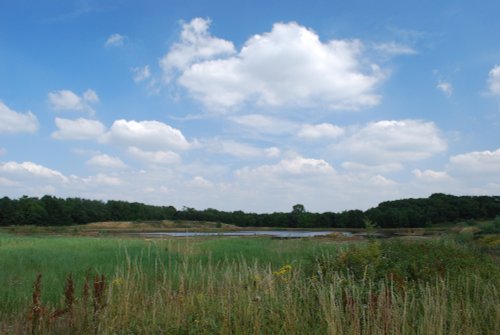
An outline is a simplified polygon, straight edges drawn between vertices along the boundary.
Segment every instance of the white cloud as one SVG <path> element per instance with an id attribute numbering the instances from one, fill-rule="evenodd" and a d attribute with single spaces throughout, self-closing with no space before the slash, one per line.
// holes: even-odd
<path id="1" fill-rule="evenodd" d="M 351 160 L 364 164 L 380 164 L 399 163 L 407 161 L 416 161 L 428 158 L 438 153 L 445 151 L 447 147 L 447 143 L 442 137 L 439 130 L 433 122 L 427 122 L 419 120 L 412 120 L 390 121 L 385 121 L 373 122 L 357 130 L 334 146 L 334 150 L 347 153 Z"/>
<path id="2" fill-rule="evenodd" d="M 99 98 L 97 94 L 94 90 L 88 89 L 83 94 L 83 101 L 89 103 L 95 103 L 99 102 Z"/>
<path id="3" fill-rule="evenodd" d="M 439 81 L 436 87 L 438 89 L 443 92 L 446 96 L 450 97 L 453 93 L 453 87 L 451 83 L 443 81 Z"/>
<path id="4" fill-rule="evenodd" d="M 493 151 L 475 151 L 452 156 L 442 171 L 416 169 L 412 171 L 417 180 L 422 183 L 415 185 L 410 185 L 409 192 L 415 192 L 418 188 L 426 190 L 423 195 L 438 192 L 456 194 L 483 195 L 487 194 L 498 195 L 500 191 L 499 175 L 500 167 L 500 149 Z"/>
<path id="5" fill-rule="evenodd" d="M 145 65 L 144 67 L 137 67 L 132 69 L 133 75 L 133 79 L 135 83 L 141 82 L 150 78 L 151 74 L 150 70 L 149 65 Z"/>
<path id="6" fill-rule="evenodd" d="M 378 51 L 391 56 L 394 55 L 412 55 L 418 53 L 414 49 L 406 45 L 400 44 L 393 41 L 394 42 L 382 43 L 374 45 L 374 49 Z"/>
<path id="7" fill-rule="evenodd" d="M 264 150 L 266 156 L 271 157 L 279 157 L 281 154 L 281 150 L 279 148 L 275 147 L 269 147 Z"/>
<path id="8" fill-rule="evenodd" d="M 214 184 L 210 181 L 201 176 L 196 176 L 188 183 L 192 186 L 199 188 L 211 188 L 213 185 Z"/>
<path id="9" fill-rule="evenodd" d="M 64 195 L 69 196 L 75 196 L 75 189 L 71 187 L 80 184 L 72 182 L 77 178 L 73 176 L 66 176 L 61 172 L 33 162 L 27 161 L 20 163 L 14 161 L 10 161 L 5 163 L 0 163 L 0 185 L 6 186 L 4 190 L 5 195 L 12 197 L 19 197 L 23 195 L 36 196 L 42 196 L 48 194 L 64 194 L 64 190 L 70 189 L 70 193 Z"/>
<path id="10" fill-rule="evenodd" d="M 500 66 L 496 65 L 490 70 L 489 75 L 488 82 L 490 93 L 494 94 L 495 95 L 500 95 Z"/>
<path id="11" fill-rule="evenodd" d="M 61 91 L 56 91 L 48 93 L 49 100 L 52 105 L 52 108 L 58 110 L 79 110 L 83 109 L 82 98 L 77 95 L 69 90 L 59 90 Z"/>
<path id="12" fill-rule="evenodd" d="M 381 175 L 376 175 L 374 176 L 370 176 L 369 179 L 369 184 L 372 186 L 379 187 L 383 187 L 394 186 L 398 185 L 396 182 Z"/>
<path id="13" fill-rule="evenodd" d="M 193 63 L 214 58 L 218 56 L 231 55 L 236 52 L 233 43 L 219 38 L 213 37 L 208 31 L 211 23 L 210 19 L 196 18 L 187 23 L 183 23 L 180 41 L 172 45 L 168 53 L 161 59 L 160 64 L 165 73 L 167 81 L 170 78 L 173 70 L 185 70 Z"/>
<path id="14" fill-rule="evenodd" d="M 247 115 L 239 116 L 230 118 L 231 121 L 239 125 L 258 133 L 276 135 L 288 133 L 294 131 L 298 126 L 294 123 L 290 121 L 260 114 L 249 114 Z"/>
<path id="15" fill-rule="evenodd" d="M 117 169 L 122 169 L 127 167 L 127 166 L 121 159 L 117 157 L 113 157 L 106 154 L 100 154 L 92 157 L 85 163 L 90 166 L 102 168 Z"/>
<path id="16" fill-rule="evenodd" d="M 347 161 L 340 164 L 344 169 L 352 172 L 373 174 L 374 173 L 387 173 L 392 172 L 399 171 L 403 170 L 403 165 L 399 163 L 391 163 L 375 165 L 368 165 L 355 162 Z"/>
<path id="17" fill-rule="evenodd" d="M 119 178 L 114 176 L 110 176 L 105 174 L 100 173 L 96 175 L 80 179 L 85 183 L 94 186 L 98 185 L 111 186 L 119 186 L 123 184 L 123 181 Z"/>
<path id="18" fill-rule="evenodd" d="M 126 40 L 126 36 L 116 33 L 111 35 L 110 35 L 106 41 L 105 44 L 106 47 L 113 46 L 122 46 L 124 43 L 125 38 Z"/>
<path id="19" fill-rule="evenodd" d="M 0 134 L 5 133 L 24 133 L 22 132 L 32 133 L 36 132 L 38 128 L 38 122 L 37 118 L 34 114 L 29 111 L 26 113 L 19 113 L 11 109 L 0 100 Z"/>
<path id="20" fill-rule="evenodd" d="M 138 160 L 144 162 L 148 164 L 169 165 L 176 164 L 180 163 L 181 159 L 177 153 L 170 151 L 145 151 L 140 149 L 136 147 L 130 147 L 127 151 L 129 154 Z"/>
<path id="21" fill-rule="evenodd" d="M 500 173 L 500 149 L 493 151 L 485 150 L 487 151 L 478 151 L 461 154 L 450 157 L 450 164 L 448 169 L 453 175 L 474 177 L 479 178 L 492 178 L 498 180 Z"/>
<path id="22" fill-rule="evenodd" d="M 236 171 L 236 175 L 242 177 L 248 176 L 263 175 L 285 174 L 296 175 L 335 173 L 335 171 L 330 164 L 321 159 L 305 158 L 300 156 L 295 157 L 281 160 L 279 163 L 272 165 L 263 165 L 253 169 L 246 167 Z"/>
<path id="23" fill-rule="evenodd" d="M 87 112 L 91 114 L 96 113 L 90 105 L 99 102 L 99 98 L 97 94 L 94 90 L 89 89 L 83 93 L 81 97 L 76 94 L 70 90 L 62 90 L 50 92 L 48 95 L 49 101 L 53 109 L 59 111 L 72 111 Z"/>
<path id="24" fill-rule="evenodd" d="M 84 156 L 91 156 L 100 154 L 100 151 L 92 149 L 77 148 L 73 148 L 72 150 L 71 148 L 71 152 L 77 155 Z"/>
<path id="25" fill-rule="evenodd" d="M 1 177 L 0 178 L 0 186 L 11 187 L 20 185 L 19 184 L 19 182 L 14 181 L 7 178 Z"/>
<path id="26" fill-rule="evenodd" d="M 61 118 L 55 118 L 55 123 L 58 129 L 58 130 L 52 133 L 52 137 L 59 140 L 63 140 L 67 139 L 72 140 L 80 140 L 97 139 L 105 133 L 106 129 L 104 125 L 100 122 L 96 120 L 92 120 L 81 118 L 74 120 L 65 119 Z"/>
<path id="27" fill-rule="evenodd" d="M 448 175 L 446 171 L 436 171 L 428 169 L 423 171 L 419 169 L 415 169 L 411 172 L 420 180 L 426 182 L 437 182 L 446 181 L 450 180 L 450 176 Z"/>
<path id="28" fill-rule="evenodd" d="M 280 155 L 280 151 L 277 147 L 261 148 L 257 147 L 247 144 L 242 143 L 232 140 L 215 140 L 207 143 L 208 150 L 212 152 L 222 153 L 227 154 L 240 158 L 246 158 L 269 157 L 276 157 Z"/>
<path id="29" fill-rule="evenodd" d="M 104 141 L 129 147 L 130 146 L 140 147 L 141 149 L 158 150 L 172 149 L 179 150 L 184 150 L 192 147 L 196 144 L 188 142 L 180 130 L 174 128 L 164 123 L 156 121 L 129 121 L 123 120 L 116 120 L 103 138 Z"/>
<path id="30" fill-rule="evenodd" d="M 290 210 L 293 204 L 301 203 L 313 211 L 336 211 L 356 208 L 365 209 L 376 205 L 381 198 L 390 199 L 399 196 L 400 184 L 378 173 L 351 173 L 339 174 L 332 166 L 322 159 L 313 159 L 296 156 L 285 159 L 273 165 L 264 165 L 252 168 L 246 167 L 236 171 L 236 180 L 229 185 L 225 185 L 224 192 L 233 196 L 227 198 L 234 209 L 249 203 L 261 210 L 273 211 L 282 210 Z M 352 206 L 352 199 L 356 199 L 356 205 Z"/>
<path id="31" fill-rule="evenodd" d="M 262 151 L 255 147 L 245 144 L 230 140 L 224 141 L 217 141 L 210 145 L 212 151 L 220 152 L 241 158 L 251 158 L 258 157 L 262 155 Z"/>
<path id="32" fill-rule="evenodd" d="M 333 40 L 323 43 L 315 32 L 293 22 L 291 23 L 276 23 L 271 32 L 253 36 L 247 41 L 238 53 L 233 55 L 232 43 L 217 39 L 225 47 L 213 48 L 208 46 L 206 55 L 201 58 L 197 39 L 193 39 L 193 52 L 197 57 L 187 56 L 180 52 L 180 60 L 166 62 L 174 65 L 164 65 L 170 53 L 162 61 L 164 70 L 168 76 L 172 67 L 184 69 L 177 82 L 185 88 L 197 99 L 210 108 L 216 110 L 225 110 L 236 107 L 248 102 L 262 106 L 323 107 L 332 109 L 355 110 L 376 105 L 380 102 L 380 96 L 374 92 L 377 85 L 383 80 L 384 76 L 377 65 L 364 63 L 363 44 L 358 40 Z M 201 31 L 207 34 L 208 25 L 201 25 Z M 182 37 L 179 45 L 183 46 L 184 37 Z M 173 51 L 177 48 L 174 44 Z"/>
<path id="33" fill-rule="evenodd" d="M 3 172 L 0 168 L 0 184 L 6 185 L 6 192 L 9 196 L 53 194 L 59 196 L 78 196 L 95 199 L 108 199 L 138 201 L 163 205 L 170 204 L 180 208 L 184 205 L 201 209 L 211 207 L 223 210 L 268 211 L 290 211 L 293 204 L 303 203 L 309 211 L 336 211 L 355 208 L 365 209 L 376 204 L 382 199 L 392 199 L 400 196 L 398 190 L 400 186 L 383 174 L 338 174 L 325 160 L 296 156 L 291 156 L 273 164 L 244 168 L 227 179 L 227 167 L 221 167 L 204 162 L 172 167 L 159 165 L 139 171 L 130 169 L 81 177 L 68 175 L 66 183 L 57 177 L 52 178 L 38 177 L 29 178 Z M 356 199 L 356 205 L 352 206 L 352 199 Z"/>
<path id="34" fill-rule="evenodd" d="M 308 139 L 332 138 L 336 138 L 344 134 L 345 130 L 343 128 L 327 123 L 318 124 L 314 125 L 307 124 L 302 126 L 298 133 L 298 137 Z"/>
<path id="35" fill-rule="evenodd" d="M 5 173 L 10 175 L 24 177 L 40 177 L 46 179 L 55 179 L 61 181 L 67 181 L 67 177 L 58 171 L 36 164 L 32 162 L 27 162 L 19 163 L 12 161 L 6 163 L 0 164 L 0 173 Z"/>
<path id="36" fill-rule="evenodd" d="M 98 199 L 121 199 L 121 193 L 119 192 L 110 197 L 112 190 L 107 187 L 113 185 L 113 190 L 122 185 L 126 187 L 125 183 L 118 177 L 113 175 L 108 175 L 100 173 L 96 175 L 82 178 L 74 175 L 66 176 L 60 172 L 32 162 L 27 162 L 19 163 L 11 161 L 6 163 L 0 163 L 0 185 L 9 186 L 6 190 L 6 195 L 16 197 L 26 194 L 36 196 L 41 196 L 47 194 L 51 194 L 61 196 L 74 196 L 76 195 Z"/>

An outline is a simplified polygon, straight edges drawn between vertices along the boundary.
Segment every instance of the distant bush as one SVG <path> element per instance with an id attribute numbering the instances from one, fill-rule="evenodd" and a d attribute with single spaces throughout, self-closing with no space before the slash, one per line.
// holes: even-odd
<path id="1" fill-rule="evenodd" d="M 479 224 L 478 226 L 481 230 L 483 233 L 490 234 L 500 234 L 500 217 L 498 216 L 492 221 L 484 222 Z"/>

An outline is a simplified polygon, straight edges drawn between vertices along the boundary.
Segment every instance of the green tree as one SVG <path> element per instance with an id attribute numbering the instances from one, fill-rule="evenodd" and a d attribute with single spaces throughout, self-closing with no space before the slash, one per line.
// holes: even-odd
<path id="1" fill-rule="evenodd" d="M 305 209 L 304 205 L 300 204 L 297 204 L 292 207 L 292 213 L 295 214 L 301 214 L 306 212 Z"/>

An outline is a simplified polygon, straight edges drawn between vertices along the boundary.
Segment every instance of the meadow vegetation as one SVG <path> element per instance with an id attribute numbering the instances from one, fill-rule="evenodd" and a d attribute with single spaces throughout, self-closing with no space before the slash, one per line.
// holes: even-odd
<path id="1" fill-rule="evenodd" d="M 490 255 L 498 252 L 499 240 L 497 235 L 488 235 L 470 240 L 450 237 L 420 240 L 397 239 L 356 242 L 339 242 L 327 239 L 278 240 L 267 238 L 237 238 L 123 239 L 108 237 L 17 236 L 0 233 L 0 333 L 15 334 L 337 334 L 500 334 L 500 272 L 497 261 Z"/>

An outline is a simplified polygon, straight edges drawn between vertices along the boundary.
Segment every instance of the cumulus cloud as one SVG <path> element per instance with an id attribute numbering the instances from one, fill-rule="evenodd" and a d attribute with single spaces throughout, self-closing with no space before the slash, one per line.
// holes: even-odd
<path id="1" fill-rule="evenodd" d="M 99 98 L 97 94 L 94 90 L 88 89 L 83 94 L 83 100 L 86 102 L 91 103 L 95 103 L 99 102 Z"/>
<path id="2" fill-rule="evenodd" d="M 87 112 L 93 115 L 95 112 L 91 105 L 99 102 L 99 98 L 97 94 L 94 90 L 88 89 L 80 96 L 79 96 L 70 90 L 62 90 L 50 92 L 49 91 L 48 98 L 52 108 L 57 111 L 70 111 Z"/>
<path id="3" fill-rule="evenodd" d="M 281 154 L 281 150 L 279 148 L 275 147 L 270 147 L 265 149 L 264 148 L 265 155 L 268 157 L 279 157 Z"/>
<path id="4" fill-rule="evenodd" d="M 184 29 L 179 43 L 174 45 L 170 51 L 162 60 L 162 66 L 166 75 L 170 75 L 172 67 L 182 71 L 177 81 L 194 97 L 211 109 L 220 111 L 234 108 L 246 103 L 254 103 L 260 106 L 324 107 L 332 109 L 355 110 L 377 105 L 381 98 L 375 91 L 376 86 L 383 80 L 384 74 L 376 64 L 365 64 L 363 53 L 363 44 L 358 40 L 334 40 L 322 42 L 314 31 L 295 23 L 276 23 L 270 32 L 252 36 L 237 53 L 231 43 L 208 35 L 208 22 L 201 19 L 195 19 L 199 24 L 198 28 Z M 187 44 L 184 34 L 190 37 Z"/>
<path id="5" fill-rule="evenodd" d="M 0 173 L 8 174 L 13 176 L 24 177 L 32 177 L 48 179 L 52 179 L 62 181 L 67 181 L 67 177 L 58 171 L 54 170 L 32 162 L 27 162 L 19 163 L 12 161 L 6 163 L 0 164 Z"/>
<path id="6" fill-rule="evenodd" d="M 426 170 L 414 169 L 412 172 L 414 176 L 418 178 L 420 180 L 426 182 L 438 182 L 450 180 L 450 176 L 448 175 L 446 171 L 436 171 L 428 169 Z"/>
<path id="7" fill-rule="evenodd" d="M 500 95 L 500 66 L 496 65 L 490 70 L 489 74 L 488 83 L 490 93 L 494 94 L 495 95 Z"/>
<path id="8" fill-rule="evenodd" d="M 355 161 L 367 164 L 378 164 L 399 163 L 407 161 L 416 161 L 428 158 L 447 149 L 447 144 L 436 125 L 432 122 L 428 122 L 419 120 L 387 120 L 385 121 L 373 122 L 359 129 L 354 130 L 350 135 L 346 137 L 334 146 L 335 151 L 345 152 Z"/>
<path id="9" fill-rule="evenodd" d="M 321 159 L 305 158 L 301 156 L 297 156 L 295 157 L 281 160 L 279 163 L 272 165 L 263 165 L 256 168 L 250 168 L 246 167 L 236 171 L 236 175 L 242 177 L 260 175 L 271 175 L 280 174 L 297 175 L 318 174 L 333 173 L 335 171 L 331 165 L 325 161 Z"/>
<path id="10" fill-rule="evenodd" d="M 189 183 L 190 186 L 193 186 L 199 188 L 211 188 L 213 185 L 214 184 L 210 181 L 201 176 L 195 176 Z"/>
<path id="11" fill-rule="evenodd" d="M 498 179 L 500 168 L 500 149 L 493 151 L 485 150 L 487 151 L 477 151 L 451 156 L 448 169 L 455 175 L 460 176 L 473 176 L 479 178 L 489 178 L 493 177 Z"/>
<path id="12" fill-rule="evenodd" d="M 19 184 L 19 182 L 14 181 L 7 178 L 1 177 L 0 178 L 0 186 L 11 187 L 20 185 Z"/>
<path id="13" fill-rule="evenodd" d="M 137 67 L 132 69 L 133 75 L 133 79 L 135 83 L 141 82 L 150 78 L 151 74 L 149 65 L 145 65 L 144 67 Z"/>
<path id="14" fill-rule="evenodd" d="M 328 138 L 336 138 L 344 134 L 345 130 L 343 128 L 327 123 L 323 123 L 321 124 L 311 125 L 309 124 L 303 125 L 300 129 L 298 133 L 298 137 L 306 139 L 313 139 Z"/>
<path id="15" fill-rule="evenodd" d="M 240 158 L 244 158 L 271 157 L 276 157 L 280 155 L 280 151 L 277 147 L 261 148 L 251 145 L 242 143 L 232 140 L 215 140 L 207 143 L 207 147 L 210 152 L 213 152 L 227 154 L 236 157 Z"/>
<path id="16" fill-rule="evenodd" d="M 122 169 L 127 167 L 127 166 L 121 159 L 117 157 L 113 157 L 106 154 L 100 154 L 92 157 L 85 163 L 88 165 L 94 167 L 102 168 L 117 169 Z"/>
<path id="17" fill-rule="evenodd" d="M 59 140 L 81 140 L 96 139 L 103 135 L 107 129 L 100 121 L 81 118 L 74 120 L 67 119 L 55 117 L 55 123 L 58 129 L 58 130 L 52 133 L 52 137 Z"/>
<path id="18" fill-rule="evenodd" d="M 81 179 L 84 183 L 94 186 L 96 185 L 111 186 L 119 186 L 123 184 L 123 181 L 119 178 L 115 176 L 106 175 L 106 174 L 99 173 L 98 175 L 86 177 Z"/>
<path id="19" fill-rule="evenodd" d="M 247 167 L 237 170 L 235 174 L 237 180 L 225 188 L 225 192 L 236 195 L 229 198 L 231 203 L 242 205 L 247 202 L 257 206 L 262 210 L 272 211 L 281 210 L 290 210 L 292 205 L 298 203 L 305 204 L 306 208 L 318 211 L 333 210 L 337 211 L 341 210 L 357 208 L 365 209 L 375 205 L 380 201 L 381 197 L 392 198 L 399 196 L 398 192 L 400 185 L 395 181 L 379 173 L 353 172 L 339 174 L 327 161 L 321 159 L 307 158 L 300 156 L 292 156 L 275 164 L 263 165 L 255 167 Z M 356 199 L 356 205 L 352 206 L 352 199 Z"/>
<path id="20" fill-rule="evenodd" d="M 417 180 L 423 184 L 429 192 L 447 192 L 455 194 L 476 194 L 480 195 L 489 194 L 498 194 L 500 191 L 500 185 L 498 179 L 500 168 L 500 149 L 492 151 L 476 151 L 455 155 L 450 157 L 448 162 L 442 171 L 416 169 L 412 171 Z"/>
<path id="21" fill-rule="evenodd" d="M 260 114 L 249 114 L 247 115 L 240 116 L 229 118 L 232 122 L 254 132 L 259 133 L 275 135 L 283 134 L 291 132 L 295 130 L 298 126 L 293 122 L 286 120 L 264 115 Z"/>
<path id="22" fill-rule="evenodd" d="M 450 97 L 453 93 L 453 87 L 451 83 L 443 81 L 439 81 L 436 87 L 439 90 L 443 92 L 446 96 Z"/>
<path id="23" fill-rule="evenodd" d="M 110 175 L 101 173 L 85 177 L 81 177 L 73 175 L 67 176 L 58 171 L 30 161 L 20 163 L 13 161 L 4 163 L 0 163 L 0 185 L 9 186 L 6 190 L 6 195 L 17 197 L 25 194 L 37 196 L 41 196 L 45 194 L 52 194 L 60 196 L 75 196 L 75 191 L 84 196 L 99 199 L 107 198 L 118 199 L 122 198 L 121 193 L 115 193 L 112 195 L 113 190 L 117 190 L 121 186 L 127 187 L 125 182 L 116 175 Z"/>
<path id="24" fill-rule="evenodd" d="M 74 196 L 76 191 L 82 197 L 100 199 L 115 199 L 146 202 L 164 205 L 171 204 L 179 208 L 184 205 L 197 208 L 213 207 L 224 210 L 269 211 L 290 211 L 293 204 L 302 203 L 311 211 L 336 211 L 354 208 L 364 209 L 377 204 L 381 198 L 390 199 L 401 196 L 397 192 L 400 186 L 388 177 L 378 173 L 370 174 L 358 173 L 339 174 L 324 160 L 317 158 L 308 158 L 296 155 L 288 157 L 272 164 L 242 168 L 234 175 L 228 178 L 224 175 L 227 170 L 212 164 L 192 164 L 174 167 L 166 166 L 156 166 L 142 170 L 129 169 L 86 176 L 68 176 L 65 183 L 59 177 L 50 178 L 44 177 L 30 178 L 0 171 L 0 184 L 5 185 L 9 196 L 18 196 L 24 194 L 42 195 L 48 193 L 60 196 Z M 356 205 L 352 206 L 352 199 L 356 199 Z"/>
<path id="25" fill-rule="evenodd" d="M 379 174 L 378 175 L 370 176 L 368 179 L 371 186 L 379 187 L 383 187 L 394 186 L 398 185 L 398 183 L 394 181 Z"/>
<path id="26" fill-rule="evenodd" d="M 38 127 L 38 122 L 37 117 L 33 113 L 29 111 L 26 113 L 19 113 L 11 109 L 0 100 L 0 134 L 4 133 L 33 133 L 37 131 Z"/>
<path id="27" fill-rule="evenodd" d="M 131 147 L 126 151 L 136 159 L 140 161 L 148 164 L 167 165 L 178 164 L 181 160 L 180 156 L 176 153 L 171 151 L 148 151 L 142 150 L 136 147 Z"/>
<path id="28" fill-rule="evenodd" d="M 115 46 L 123 46 L 126 36 L 116 33 L 111 35 L 110 35 L 106 41 L 105 44 L 106 47 Z"/>
<path id="29" fill-rule="evenodd" d="M 158 121 L 129 121 L 121 119 L 115 121 L 107 133 L 103 137 L 103 141 L 128 147 L 133 146 L 146 150 L 164 150 L 168 149 L 181 150 L 185 150 L 193 147 L 195 143 L 190 143 L 184 136 L 181 131 L 166 124 Z"/>
<path id="30" fill-rule="evenodd" d="M 344 161 L 341 165 L 344 169 L 351 172 L 362 173 L 374 174 L 385 173 L 393 172 L 402 170 L 404 166 L 400 163 L 391 163 L 374 165 L 370 165 L 354 162 L 348 161 Z"/>
<path id="31" fill-rule="evenodd" d="M 192 63 L 212 59 L 218 56 L 231 55 L 236 52 L 232 42 L 212 36 L 208 31 L 211 23 L 210 19 L 196 18 L 187 23 L 183 23 L 179 42 L 173 44 L 168 53 L 159 61 L 168 81 L 171 75 L 173 70 L 186 70 Z"/>

